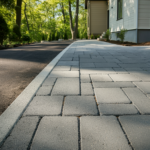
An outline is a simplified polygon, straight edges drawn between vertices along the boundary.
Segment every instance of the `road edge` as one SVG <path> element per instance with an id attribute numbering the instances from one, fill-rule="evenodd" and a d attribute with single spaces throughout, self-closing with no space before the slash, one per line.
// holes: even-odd
<path id="1" fill-rule="evenodd" d="M 22 92 L 11 104 L 0 116 L 0 146 L 2 145 L 5 140 L 12 130 L 15 125 L 18 121 L 29 104 L 35 95 L 37 91 L 47 77 L 54 67 L 59 60 L 66 51 L 75 43 L 73 42 L 58 54 L 43 70 L 36 76 Z"/>

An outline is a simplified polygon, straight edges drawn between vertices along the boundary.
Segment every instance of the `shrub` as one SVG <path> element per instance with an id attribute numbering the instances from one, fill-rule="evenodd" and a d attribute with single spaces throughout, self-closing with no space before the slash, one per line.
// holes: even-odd
<path id="1" fill-rule="evenodd" d="M 106 34 L 105 32 L 104 39 L 105 37 L 108 42 L 110 39 L 111 33 L 111 29 L 107 29 Z"/>
<path id="2" fill-rule="evenodd" d="M 2 16 L 1 14 L 0 17 L 0 40 L 1 46 L 3 43 L 3 39 L 4 41 L 7 37 L 8 32 L 9 34 L 9 30 L 6 22 Z"/>
<path id="3" fill-rule="evenodd" d="M 50 32 L 48 39 L 48 41 L 51 41 L 51 34 Z"/>
<path id="4" fill-rule="evenodd" d="M 23 41 L 27 41 L 29 44 L 29 41 L 32 39 L 27 35 L 23 35 L 22 38 Z"/>
<path id="5" fill-rule="evenodd" d="M 21 34 L 20 29 L 18 25 L 16 23 L 13 27 L 13 31 L 17 36 L 19 40 L 21 36 Z"/>
<path id="6" fill-rule="evenodd" d="M 122 43 L 124 42 L 125 35 L 127 31 L 127 29 L 121 29 L 119 33 L 117 35 L 118 39 L 119 37 Z"/>
<path id="7" fill-rule="evenodd" d="M 67 40 L 68 40 L 68 37 L 66 32 L 64 35 L 64 39 Z"/>
<path id="8" fill-rule="evenodd" d="M 52 38 L 51 38 L 53 42 L 55 39 L 55 33 L 52 33 Z"/>
<path id="9" fill-rule="evenodd" d="M 18 41 L 18 35 L 17 37 L 16 33 L 12 32 L 9 34 L 9 41 L 13 41 L 14 42 Z"/>
<path id="10" fill-rule="evenodd" d="M 93 33 L 91 36 L 91 39 L 95 38 L 94 37 Z"/>
<path id="11" fill-rule="evenodd" d="M 55 40 L 58 40 L 59 38 L 59 33 L 57 31 L 55 34 Z"/>
<path id="12" fill-rule="evenodd" d="M 45 35 L 43 33 L 42 35 L 42 39 L 44 42 L 45 38 Z"/>

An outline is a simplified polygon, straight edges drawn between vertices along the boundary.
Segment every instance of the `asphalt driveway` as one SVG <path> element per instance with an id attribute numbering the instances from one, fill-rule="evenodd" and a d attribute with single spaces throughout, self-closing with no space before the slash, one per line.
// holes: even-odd
<path id="1" fill-rule="evenodd" d="M 70 44 L 73 42 L 71 41 L 64 41 L 60 42 L 52 42 L 48 43 L 32 44 L 27 46 L 23 46 L 11 49 L 1 50 L 0 53 L 0 116 L 4 111 L 15 99 L 26 87 L 45 66 L 56 56 L 64 49 Z"/>

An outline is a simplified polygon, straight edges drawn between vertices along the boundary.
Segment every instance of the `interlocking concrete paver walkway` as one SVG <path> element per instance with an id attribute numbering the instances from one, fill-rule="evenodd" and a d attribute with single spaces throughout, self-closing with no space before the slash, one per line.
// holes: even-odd
<path id="1" fill-rule="evenodd" d="M 124 150 L 129 150 L 133 149 L 138 150 L 150 150 L 150 88 L 150 47 L 126 47 L 95 41 L 78 41 L 73 44 L 60 59 L 47 78 L 40 87 L 35 96 L 14 128 L 1 147 L 0 150 L 72 150 Z"/>

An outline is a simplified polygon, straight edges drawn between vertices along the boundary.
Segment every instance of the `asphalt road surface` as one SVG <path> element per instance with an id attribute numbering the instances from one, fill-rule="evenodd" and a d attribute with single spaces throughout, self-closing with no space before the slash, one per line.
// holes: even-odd
<path id="1" fill-rule="evenodd" d="M 45 66 L 56 56 L 64 49 L 70 44 L 73 42 L 71 41 L 63 41 L 61 42 L 53 42 L 37 44 L 33 44 L 25 46 L 21 46 L 16 48 L 10 49 L 0 50 L 0 116 L 5 110 L 26 87 Z"/>

